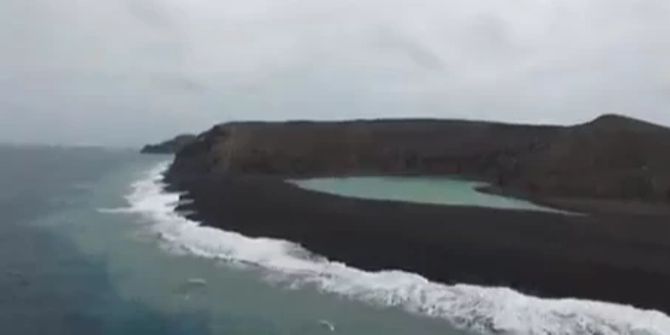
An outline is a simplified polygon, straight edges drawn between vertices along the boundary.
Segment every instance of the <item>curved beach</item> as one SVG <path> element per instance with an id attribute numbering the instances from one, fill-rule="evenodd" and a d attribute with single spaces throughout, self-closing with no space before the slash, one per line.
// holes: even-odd
<path id="1" fill-rule="evenodd" d="M 420 274 L 433 281 L 509 287 L 543 297 L 580 298 L 629 304 L 639 307 L 670 312 L 669 288 L 670 272 L 667 267 L 667 256 L 670 252 L 668 216 L 600 215 L 578 216 L 526 211 L 427 205 L 347 198 L 304 190 L 277 179 L 257 177 L 222 177 L 218 179 L 201 179 L 172 185 L 186 192 L 184 198 L 194 200 L 179 208 L 203 224 L 254 237 L 267 237 L 292 241 L 317 254 L 366 270 L 381 270 L 396 269 Z"/>

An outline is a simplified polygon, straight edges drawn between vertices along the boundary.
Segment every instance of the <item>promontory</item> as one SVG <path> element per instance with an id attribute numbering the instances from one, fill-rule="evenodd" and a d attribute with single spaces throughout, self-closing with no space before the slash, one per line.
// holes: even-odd
<path id="1" fill-rule="evenodd" d="M 398 269 L 417 273 L 437 282 L 505 286 L 547 297 L 573 297 L 617 302 L 670 312 L 670 269 L 667 265 L 670 254 L 670 128 L 618 115 L 608 115 L 574 126 L 521 125 L 461 120 L 362 120 L 327 122 L 296 121 L 288 122 L 234 122 L 218 125 L 203 133 L 179 150 L 165 178 L 171 188 L 184 192 L 183 198 L 191 199 L 179 208 L 204 224 L 252 236 L 290 240 L 315 253 L 366 270 Z M 522 197 L 565 211 L 557 213 L 356 199 L 304 190 L 286 181 L 295 178 L 351 176 L 457 176 L 489 182 L 487 191 Z"/>

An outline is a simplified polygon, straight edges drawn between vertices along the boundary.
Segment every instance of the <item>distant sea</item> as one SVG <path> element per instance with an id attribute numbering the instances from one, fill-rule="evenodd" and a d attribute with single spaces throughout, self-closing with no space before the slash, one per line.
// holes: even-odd
<path id="1" fill-rule="evenodd" d="M 170 156 L 142 156 L 130 151 L 103 149 L 0 146 L 0 316 L 0 335 L 83 334 L 148 334 L 335 334 L 439 334 L 444 335 L 467 334 L 670 334 L 670 317 L 658 312 L 637 310 L 631 307 L 578 300 L 547 300 L 526 296 L 509 289 L 432 283 L 417 275 L 392 270 L 376 273 L 363 272 L 312 254 L 287 241 L 248 238 L 238 234 L 205 227 L 184 218 L 174 211 L 180 195 L 162 191 L 161 174 L 169 164 Z"/>

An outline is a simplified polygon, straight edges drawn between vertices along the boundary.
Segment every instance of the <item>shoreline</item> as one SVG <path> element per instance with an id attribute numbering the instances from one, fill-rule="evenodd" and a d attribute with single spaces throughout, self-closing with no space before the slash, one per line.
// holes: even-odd
<path id="1" fill-rule="evenodd" d="M 577 298 L 627 304 L 640 308 L 670 312 L 670 303 L 664 297 L 670 296 L 670 272 L 665 265 L 670 249 L 670 242 L 664 239 L 670 232 L 666 216 L 644 215 L 644 222 L 640 222 L 641 215 L 601 214 L 578 216 L 526 211 L 416 204 L 390 201 L 357 199 L 305 190 L 276 178 L 227 175 L 217 178 L 198 177 L 193 179 L 166 178 L 170 189 L 188 192 L 181 198 L 191 200 L 177 208 L 204 225 L 240 233 L 246 236 L 283 239 L 299 244 L 311 252 L 348 265 L 368 271 L 396 269 L 419 274 L 432 281 L 447 284 L 459 283 L 487 286 L 502 286 L 533 295 L 548 298 Z"/>
<path id="2" fill-rule="evenodd" d="M 504 189 L 490 184 L 474 189 L 478 192 L 486 194 L 497 195 L 515 199 L 522 200 L 566 214 L 583 215 L 612 215 L 617 214 L 647 216 L 667 216 L 670 221 L 670 205 L 663 203 L 655 203 L 632 200 L 602 199 L 586 198 L 569 198 L 533 196 L 525 192 Z"/>

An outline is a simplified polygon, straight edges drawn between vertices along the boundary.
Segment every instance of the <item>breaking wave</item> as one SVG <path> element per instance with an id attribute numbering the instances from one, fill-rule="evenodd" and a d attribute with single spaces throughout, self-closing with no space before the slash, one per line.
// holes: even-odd
<path id="1" fill-rule="evenodd" d="M 130 206 L 126 211 L 141 214 L 152 222 L 149 226 L 170 250 L 190 253 L 204 257 L 224 260 L 229 262 L 254 265 L 295 286 L 312 285 L 320 290 L 371 303 L 403 308 L 409 312 L 444 319 L 458 327 L 486 334 L 601 335 L 670 335 L 670 317 L 660 312 L 642 310 L 629 306 L 575 299 L 543 299 L 522 294 L 508 288 L 492 288 L 467 285 L 447 285 L 431 282 L 419 275 L 400 271 L 367 272 L 319 257 L 314 257 L 295 243 L 267 238 L 249 238 L 237 233 L 204 226 L 180 215 L 175 210 L 179 202 L 179 194 L 166 192 L 162 183 L 162 175 L 169 163 L 162 163 L 148 173 L 146 177 L 134 183 L 132 193 L 126 196 Z"/>

